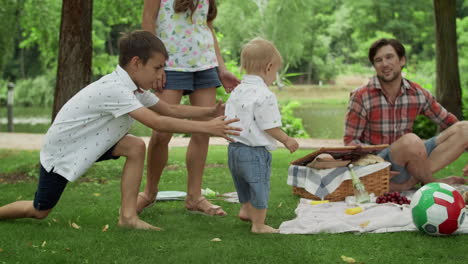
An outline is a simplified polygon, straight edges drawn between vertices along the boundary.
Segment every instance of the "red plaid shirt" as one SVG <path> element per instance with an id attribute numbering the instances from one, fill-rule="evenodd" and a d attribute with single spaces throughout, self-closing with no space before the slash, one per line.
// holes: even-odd
<path id="1" fill-rule="evenodd" d="M 366 145 L 391 144 L 405 134 L 412 132 L 412 128 L 416 117 L 420 114 L 424 115 L 444 129 L 458 121 L 456 117 L 441 106 L 431 94 L 417 84 L 404 79 L 402 84 L 400 93 L 397 97 L 394 104 L 388 101 L 383 93 L 378 77 L 374 76 L 367 85 L 363 86 L 352 92 L 346 116 L 344 140 L 344 145 Z"/>

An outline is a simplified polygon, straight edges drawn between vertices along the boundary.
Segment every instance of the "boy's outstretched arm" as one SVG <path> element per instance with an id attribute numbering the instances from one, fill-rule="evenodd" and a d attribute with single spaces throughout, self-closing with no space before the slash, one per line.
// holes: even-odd
<path id="1" fill-rule="evenodd" d="M 218 101 L 214 106 L 209 107 L 205 107 L 185 105 L 181 105 L 169 104 L 163 100 L 159 100 L 158 103 L 148 108 L 162 115 L 167 116 L 178 118 L 187 118 L 210 117 L 216 117 L 224 115 L 225 105 L 222 101 Z"/>
<path id="2" fill-rule="evenodd" d="M 226 116 L 220 116 L 208 121 L 196 121 L 180 119 L 159 115 L 144 107 L 142 107 L 129 113 L 129 115 L 143 124 L 157 131 L 177 133 L 204 133 L 225 138 L 230 141 L 235 141 L 227 135 L 239 135 L 242 129 L 237 127 L 230 126 L 229 124 L 240 121 L 238 118 L 228 120 L 224 120 Z"/>
<path id="3" fill-rule="evenodd" d="M 294 138 L 290 137 L 283 131 L 278 127 L 274 128 L 273 128 L 265 130 L 265 132 L 283 144 L 291 153 L 295 152 L 298 148 L 299 147 L 298 143 Z"/>

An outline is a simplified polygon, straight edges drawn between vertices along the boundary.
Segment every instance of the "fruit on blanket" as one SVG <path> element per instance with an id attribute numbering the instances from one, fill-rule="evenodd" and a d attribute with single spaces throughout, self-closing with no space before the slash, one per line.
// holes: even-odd
<path id="1" fill-rule="evenodd" d="M 430 235 L 447 235 L 451 234 L 457 230 L 459 226 L 463 223 L 465 215 L 465 204 L 463 198 L 457 190 L 449 185 L 442 183 L 433 182 L 425 185 L 416 192 L 413 197 L 410 205 L 412 213 L 413 222 L 419 230 Z"/>
<path id="2" fill-rule="evenodd" d="M 409 204 L 410 202 L 410 200 L 406 197 L 402 195 L 398 192 L 393 192 L 389 193 L 385 193 L 385 194 L 378 197 L 377 196 L 376 203 L 393 203 L 402 205 L 403 204 Z"/>

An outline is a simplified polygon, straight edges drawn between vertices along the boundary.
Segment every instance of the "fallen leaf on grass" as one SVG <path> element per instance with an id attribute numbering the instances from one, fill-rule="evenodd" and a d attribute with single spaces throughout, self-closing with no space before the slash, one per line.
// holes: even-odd
<path id="1" fill-rule="evenodd" d="M 282 202 L 280 202 L 278 206 L 278 208 L 282 207 Z"/>
<path id="2" fill-rule="evenodd" d="M 342 255 L 341 258 L 344 262 L 349 263 L 356 263 L 356 260 L 354 258 L 350 257 L 349 257 Z"/>
<path id="3" fill-rule="evenodd" d="M 107 224 L 103 227 L 102 232 L 106 232 L 109 228 L 109 225 Z"/>
<path id="4" fill-rule="evenodd" d="M 71 249 L 70 248 L 66 248 L 65 250 L 71 252 Z"/>
<path id="5" fill-rule="evenodd" d="M 1 247 L 0 249 L 0 253 L 4 251 Z"/>
<path id="6" fill-rule="evenodd" d="M 44 240 L 41 246 L 41 247 L 45 247 L 45 246 L 47 242 L 45 241 Z"/>
<path id="7" fill-rule="evenodd" d="M 75 222 L 71 223 L 71 227 L 75 229 L 80 229 L 81 227 L 75 223 L 73 223 Z"/>
<path id="8" fill-rule="evenodd" d="M 102 195 L 99 193 L 93 193 L 93 196 L 98 197 Z"/>
<path id="9" fill-rule="evenodd" d="M 210 241 L 217 242 L 223 241 L 219 238 L 214 238 Z"/>

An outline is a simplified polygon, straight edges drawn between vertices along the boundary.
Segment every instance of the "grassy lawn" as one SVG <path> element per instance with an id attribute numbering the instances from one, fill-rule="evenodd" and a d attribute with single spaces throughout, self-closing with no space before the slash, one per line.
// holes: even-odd
<path id="1" fill-rule="evenodd" d="M 249 232 L 249 224 L 236 219 L 239 205 L 216 200 L 228 212 L 229 216 L 221 218 L 193 215 L 185 211 L 183 201 L 161 202 L 142 213 L 141 218 L 148 222 L 164 228 L 163 232 L 138 231 L 121 229 L 116 226 L 120 198 L 119 175 L 124 159 L 95 164 L 79 181 L 69 184 L 60 202 L 47 219 L 40 221 L 29 219 L 0 222 L 0 263 L 206 263 L 343 263 L 341 255 L 352 257 L 359 263 L 467 263 L 466 246 L 468 242 L 468 236 L 431 237 L 418 232 L 406 232 L 379 234 L 356 234 L 352 233 L 308 235 L 254 235 Z M 18 151 L 0 150 L 0 205 L 21 199 L 32 199 L 36 186 L 36 172 L 39 153 L 35 151 Z M 276 228 L 284 221 L 294 218 L 298 197 L 291 195 L 291 187 L 286 184 L 288 162 L 307 154 L 308 150 L 300 150 L 290 155 L 285 149 L 273 151 L 273 160 L 270 207 L 267 222 Z M 235 191 L 227 166 L 226 147 L 210 147 L 204 179 L 204 188 L 208 187 L 221 193 Z M 172 148 L 170 158 L 170 163 L 163 176 L 159 189 L 185 191 L 186 175 L 184 162 L 185 148 Z M 462 167 L 468 158 L 467 152 L 457 162 L 440 172 L 437 176 L 460 175 Z M 70 223 L 76 223 L 81 229 L 71 228 Z M 220 238 L 222 242 L 211 242 L 212 238 Z M 107 224 L 110 229 L 101 232 Z"/>

